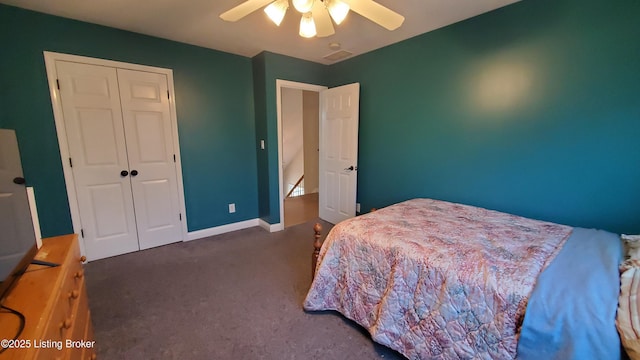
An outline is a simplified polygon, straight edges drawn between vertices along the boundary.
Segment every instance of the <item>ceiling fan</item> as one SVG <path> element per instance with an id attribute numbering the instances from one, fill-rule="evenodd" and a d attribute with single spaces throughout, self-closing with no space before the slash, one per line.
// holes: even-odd
<path id="1" fill-rule="evenodd" d="M 332 36 L 335 32 L 332 20 L 338 25 L 343 21 L 350 9 L 362 16 L 389 30 L 395 30 L 403 24 L 404 17 L 372 0 L 291 0 L 295 9 L 302 14 L 299 35 L 309 38 L 316 36 L 323 37 Z M 279 26 L 289 6 L 289 0 L 248 0 L 221 14 L 220 18 L 226 21 L 234 22 L 265 6 L 264 11 L 275 24 Z"/>

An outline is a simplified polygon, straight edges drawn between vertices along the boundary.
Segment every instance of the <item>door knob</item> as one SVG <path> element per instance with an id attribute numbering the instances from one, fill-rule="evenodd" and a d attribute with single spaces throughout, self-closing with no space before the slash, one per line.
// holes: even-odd
<path id="1" fill-rule="evenodd" d="M 350 166 L 350 167 L 343 169 L 346 171 L 352 171 L 354 170 L 354 166 Z"/>
<path id="2" fill-rule="evenodd" d="M 122 170 L 120 174 L 123 178 L 124 177 L 128 175 L 130 173 L 126 170 Z"/>
<path id="3" fill-rule="evenodd" d="M 131 176 L 135 176 L 134 177 L 138 175 L 138 171 L 136 170 L 132 170 L 131 172 Z"/>
<path id="4" fill-rule="evenodd" d="M 26 182 L 25 178 L 21 177 L 15 177 L 13 180 L 14 183 L 17 184 L 21 185 L 26 183 Z"/>

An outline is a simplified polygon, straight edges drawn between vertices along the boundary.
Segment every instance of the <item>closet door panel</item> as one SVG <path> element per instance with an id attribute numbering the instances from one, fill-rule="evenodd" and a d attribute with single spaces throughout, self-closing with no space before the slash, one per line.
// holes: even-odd
<path id="1" fill-rule="evenodd" d="M 56 61 L 56 68 L 60 85 L 60 96 L 65 122 L 65 127 L 81 219 L 87 258 L 93 260 L 138 250 L 139 249 L 130 178 L 120 173 L 129 169 L 117 78 L 117 73 L 114 68 L 63 61 Z"/>
<path id="2" fill-rule="evenodd" d="M 163 74 L 117 69 L 118 79 L 131 177 L 140 248 L 145 249 L 182 240 L 176 171 L 173 147 L 167 79 Z"/>

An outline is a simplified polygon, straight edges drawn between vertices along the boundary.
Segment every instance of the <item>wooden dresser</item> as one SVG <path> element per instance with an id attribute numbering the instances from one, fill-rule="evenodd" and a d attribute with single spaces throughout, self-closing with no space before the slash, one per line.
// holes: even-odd
<path id="1" fill-rule="evenodd" d="M 60 264 L 57 268 L 31 264 L 25 274 L 20 278 L 3 303 L 4 306 L 11 308 L 23 314 L 26 320 L 24 329 L 16 342 L 0 355 L 0 359 L 95 359 L 95 344 L 89 310 L 84 275 L 78 242 L 76 235 L 67 235 L 51 238 L 43 239 L 43 244 L 35 259 Z M 12 339 L 19 330 L 20 322 L 18 317 L 3 310 L 0 314 L 0 339 Z"/>

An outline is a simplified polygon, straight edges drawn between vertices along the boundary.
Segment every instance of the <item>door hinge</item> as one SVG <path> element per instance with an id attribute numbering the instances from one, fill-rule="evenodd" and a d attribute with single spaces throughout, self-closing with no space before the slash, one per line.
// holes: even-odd
<path id="1" fill-rule="evenodd" d="M 176 161 L 176 156 L 174 153 L 173 156 L 174 164 Z"/>
<path id="2" fill-rule="evenodd" d="M 84 232 L 82 228 L 81 230 L 81 235 L 83 239 L 84 237 Z"/>
<path id="3" fill-rule="evenodd" d="M 182 221 L 182 217 L 180 212 L 179 215 L 179 220 Z"/>
<path id="4" fill-rule="evenodd" d="M 59 79 L 56 79 L 57 89 L 60 90 L 60 86 Z"/>
<path id="5" fill-rule="evenodd" d="M 72 160 L 72 158 L 69 158 L 69 161 L 70 167 L 73 167 Z"/>
<path id="6" fill-rule="evenodd" d="M 167 92 L 167 98 L 170 99 L 170 94 L 168 89 Z"/>

